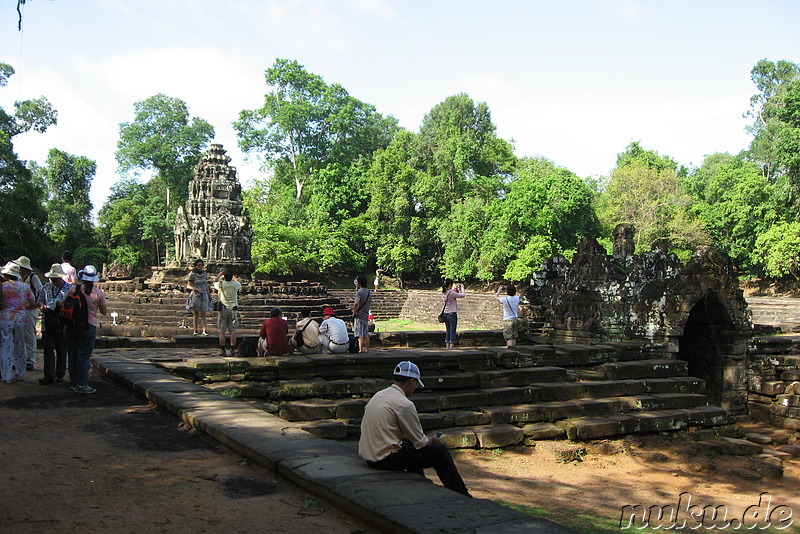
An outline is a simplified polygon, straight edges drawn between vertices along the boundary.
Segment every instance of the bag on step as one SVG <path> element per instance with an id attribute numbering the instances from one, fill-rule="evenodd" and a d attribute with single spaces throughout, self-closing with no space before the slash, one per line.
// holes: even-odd
<path id="1" fill-rule="evenodd" d="M 244 358 L 254 358 L 258 356 L 257 351 L 257 346 L 256 341 L 250 340 L 245 339 L 240 342 L 237 349 L 237 356 Z"/>

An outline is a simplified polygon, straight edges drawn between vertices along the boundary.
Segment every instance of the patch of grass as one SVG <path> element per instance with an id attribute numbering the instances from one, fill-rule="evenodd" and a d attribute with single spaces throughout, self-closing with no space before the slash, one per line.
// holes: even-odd
<path id="1" fill-rule="evenodd" d="M 375 322 L 375 332 L 390 332 L 413 331 L 444 331 L 444 325 L 437 323 L 422 323 L 413 321 L 410 319 L 396 319 L 391 319 Z"/>
<path id="2" fill-rule="evenodd" d="M 543 518 L 547 518 L 552 516 L 552 512 L 546 508 L 540 507 L 535 507 L 518 504 L 500 500 L 498 503 L 509 508 L 522 512 L 533 517 Z"/>
<path id="3" fill-rule="evenodd" d="M 607 518 L 584 515 L 585 514 L 570 514 L 566 511 L 562 514 L 556 514 L 552 511 L 546 508 L 529 506 L 512 503 L 500 500 L 499 503 L 510 508 L 521 512 L 536 518 L 547 519 L 573 529 L 578 532 L 584 534 L 618 534 L 624 531 L 619 528 L 619 521 Z M 656 529 L 632 529 L 637 532 L 648 531 L 654 532 Z"/>

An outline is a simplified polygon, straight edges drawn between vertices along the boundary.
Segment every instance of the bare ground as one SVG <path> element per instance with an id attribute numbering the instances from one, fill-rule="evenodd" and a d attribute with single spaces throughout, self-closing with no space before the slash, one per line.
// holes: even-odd
<path id="1" fill-rule="evenodd" d="M 253 465 L 112 382 L 93 375 L 92 384 L 99 390 L 93 395 L 74 394 L 64 385 L 39 385 L 40 371 L 29 372 L 26 382 L 0 386 L 0 470 L 4 480 L 0 487 L 0 533 L 147 533 L 288 532 L 350 533 L 375 532 L 360 522 L 261 467 Z M 752 467 L 752 458 L 711 454 L 694 443 L 685 432 L 577 444 L 563 441 L 540 441 L 533 447 L 511 447 L 501 451 L 473 450 L 453 451 L 458 467 L 474 496 L 508 503 L 583 532 L 619 532 L 620 511 L 624 505 L 677 505 L 682 492 L 691 494 L 692 504 L 726 506 L 730 517 L 740 517 L 745 508 L 758 503 L 760 493 L 769 492 L 772 506 L 785 505 L 796 513 L 791 527 L 773 532 L 800 532 L 800 459 L 786 460 L 782 478 L 762 478 Z M 794 442 L 799 438 L 791 432 L 750 425 L 747 430 L 772 435 L 779 442 Z"/>

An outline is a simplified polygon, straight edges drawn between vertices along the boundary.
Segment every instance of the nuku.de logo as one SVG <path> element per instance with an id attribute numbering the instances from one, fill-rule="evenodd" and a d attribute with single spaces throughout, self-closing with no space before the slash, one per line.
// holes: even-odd
<path id="1" fill-rule="evenodd" d="M 666 530 L 674 529 L 679 530 L 687 529 L 694 530 L 706 529 L 711 530 L 737 530 L 742 529 L 751 530 L 771 528 L 775 530 L 788 529 L 793 523 L 793 510 L 788 505 L 773 505 L 771 496 L 767 491 L 759 494 L 758 503 L 748 506 L 738 518 L 728 511 L 727 505 L 704 505 L 692 504 L 692 494 L 684 491 L 679 496 L 677 505 L 652 505 L 647 507 L 642 504 L 622 506 L 618 528 L 625 530 L 629 529 L 660 528 Z"/>

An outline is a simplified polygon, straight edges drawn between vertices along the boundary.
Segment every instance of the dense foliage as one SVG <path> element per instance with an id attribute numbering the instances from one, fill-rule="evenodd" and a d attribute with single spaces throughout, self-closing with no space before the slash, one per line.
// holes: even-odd
<path id="1" fill-rule="evenodd" d="M 656 240 L 685 260 L 698 245 L 711 244 L 728 254 L 743 273 L 755 276 L 800 276 L 800 65 L 787 61 L 759 60 L 750 74 L 757 91 L 750 100 L 752 144 L 740 154 L 708 154 L 698 168 L 690 168 L 635 141 L 623 148 L 608 176 L 583 179 L 543 158 L 517 158 L 511 143 L 497 136 L 489 106 L 462 93 L 447 97 L 423 116 L 418 133 L 399 128 L 396 120 L 305 69 L 298 61 L 279 59 L 265 71 L 266 90 L 262 107 L 241 111 L 234 125 L 241 149 L 261 162 L 264 176 L 246 185 L 243 200 L 254 225 L 253 257 L 257 274 L 293 276 L 371 271 L 379 268 L 397 279 L 439 280 L 443 276 L 464 280 L 528 279 L 546 257 L 557 253 L 570 257 L 581 237 L 595 237 L 608 247 L 613 226 L 624 221 L 636 226 L 636 252 L 646 252 Z M 56 121 L 56 113 L 44 97 L 16 103 L 13 114 L 0 109 L 0 242 L 6 253 L 51 256 L 57 249 L 72 248 L 96 263 L 115 260 L 134 266 L 156 265 L 168 257 L 175 209 L 185 201 L 194 163 L 213 137 L 215 129 L 202 118 L 191 117 L 184 101 L 159 94 L 134 104 L 134 120 L 121 124 L 117 157 L 123 177 L 114 187 L 93 226 L 88 193 L 96 167 L 92 160 L 53 149 L 43 164 L 21 162 L 13 151 L 12 137 L 30 131 L 41 132 Z M 0 63 L 0 87 L 13 73 L 13 67 Z M 145 181 L 140 174 L 148 170 L 155 176 Z"/>

